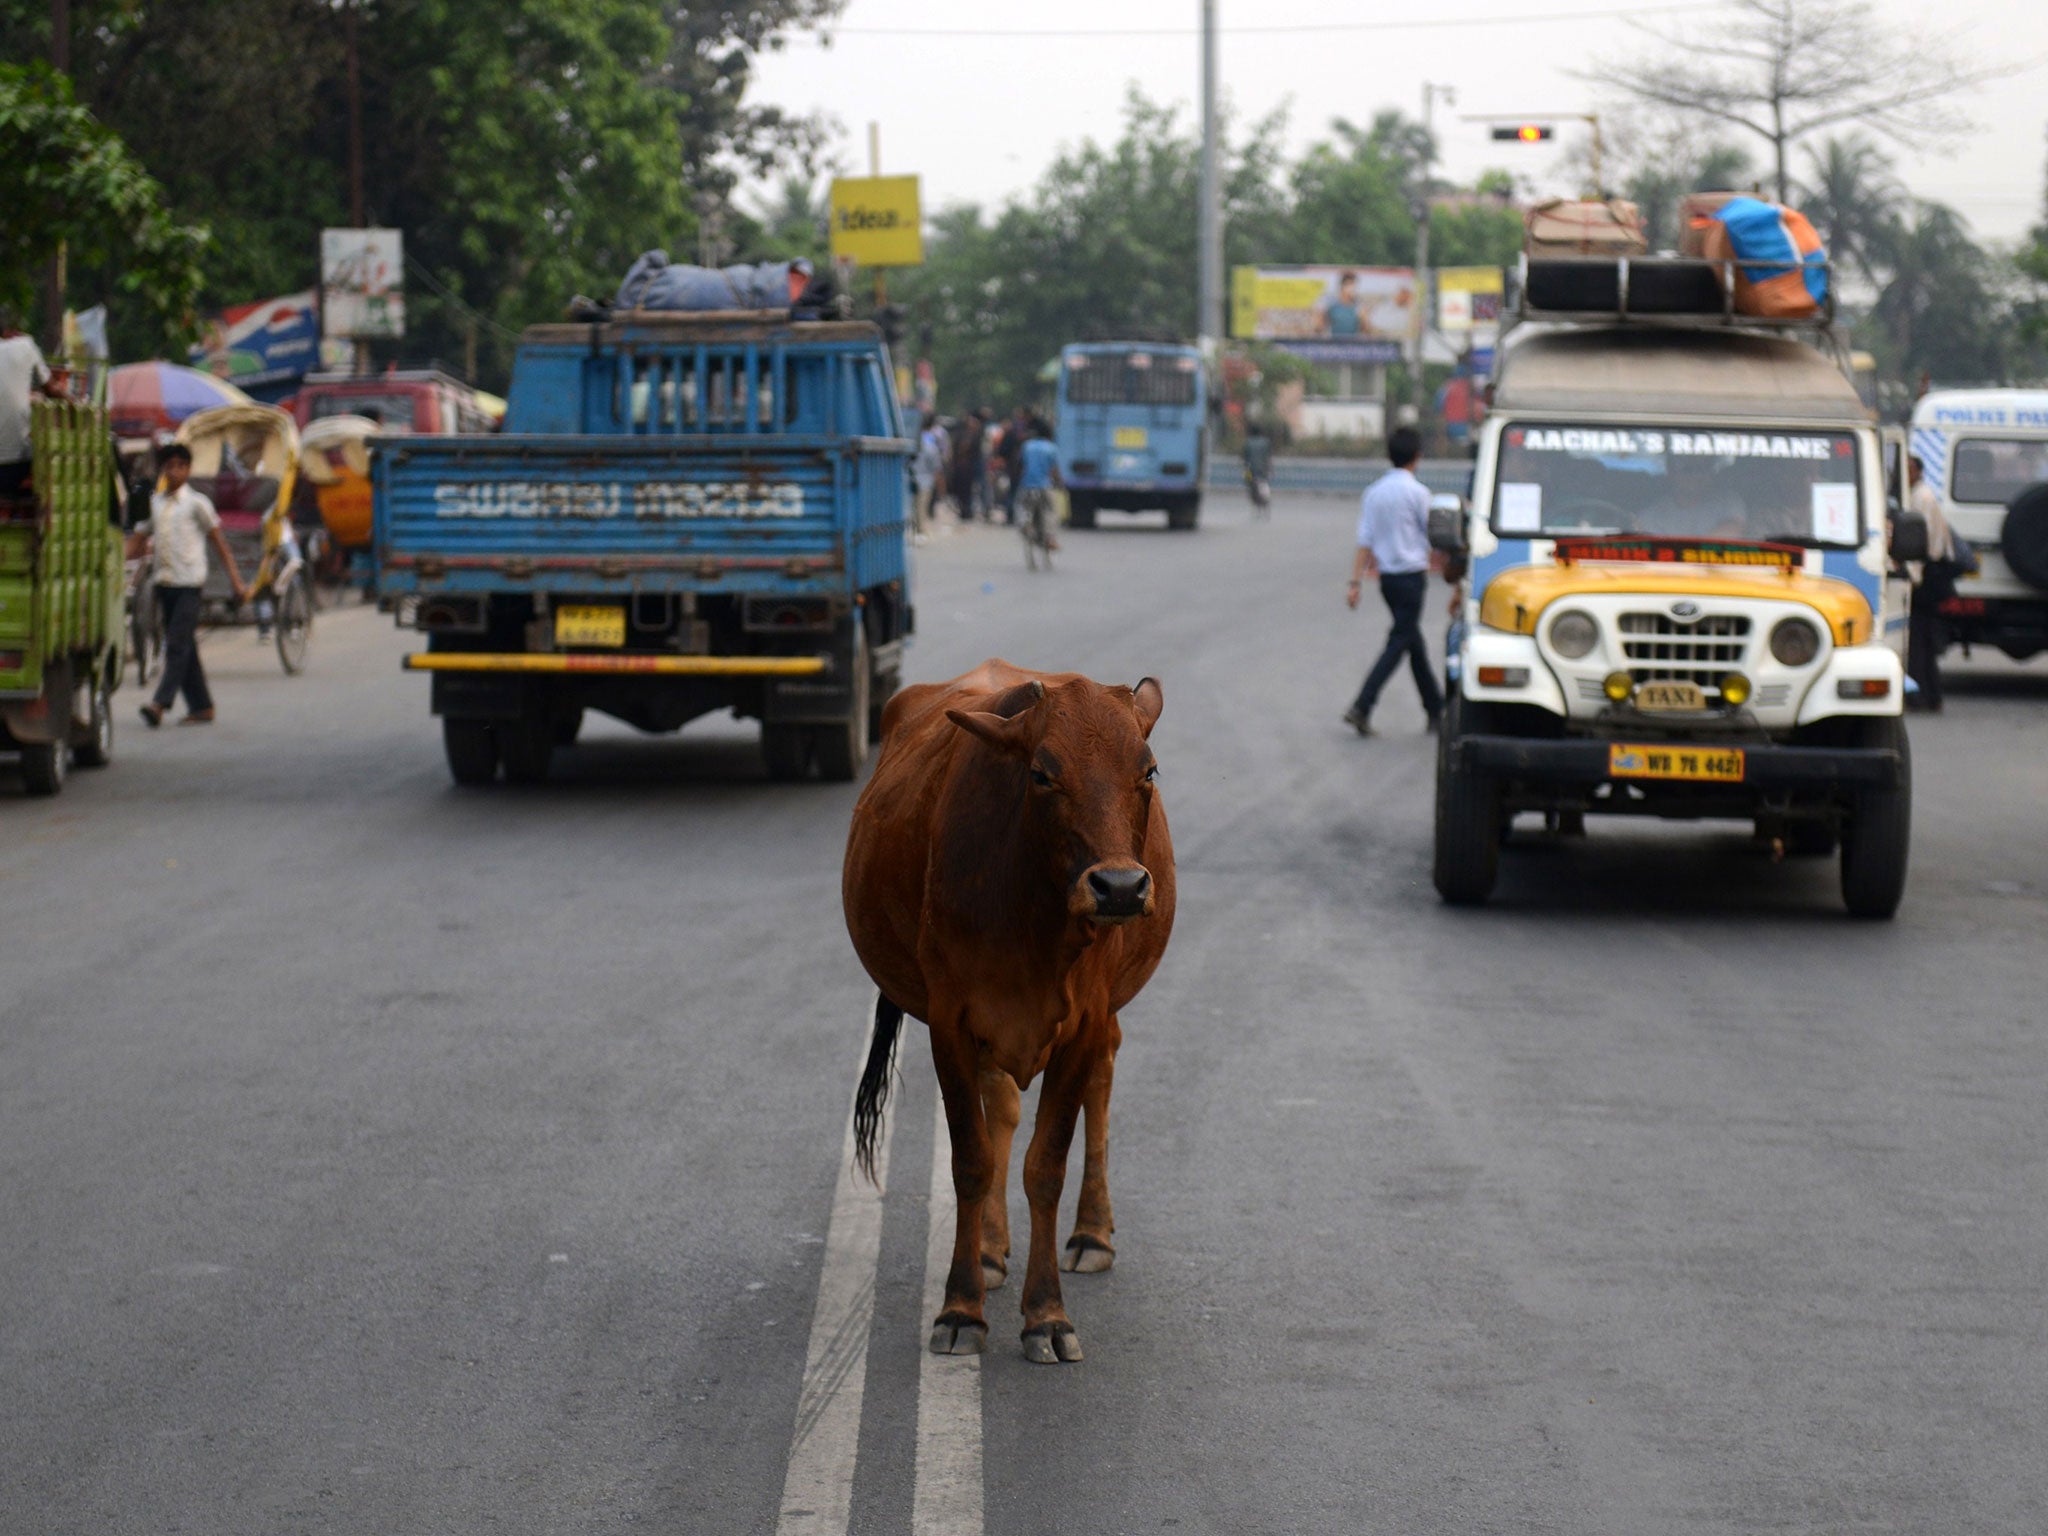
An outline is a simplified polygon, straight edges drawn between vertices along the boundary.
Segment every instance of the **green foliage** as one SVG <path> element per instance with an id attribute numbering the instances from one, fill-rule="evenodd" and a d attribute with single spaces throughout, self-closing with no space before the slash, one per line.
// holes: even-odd
<path id="1" fill-rule="evenodd" d="M 726 214 L 725 197 L 739 176 L 808 156 L 823 125 L 744 101 L 754 56 L 835 15 L 843 0 L 734 0 L 707 6 L 672 0 L 496 0 L 72 0 L 74 77 L 80 99 L 133 147 L 179 214 L 216 230 L 198 301 L 208 309 L 314 285 L 320 228 L 350 224 L 348 64 L 352 31 L 359 67 L 366 221 L 403 230 L 408 260 L 408 337 L 387 350 L 411 359 L 461 357 L 474 337 L 486 382 L 501 382 L 513 335 L 525 323 L 558 316 L 573 292 L 609 293 L 635 254 L 655 245 L 692 258 L 699 217 Z M 0 0 L 0 58 L 48 51 L 48 0 Z M 121 292 L 122 272 L 112 261 L 74 272 L 74 304 Z M 132 354 L 153 345 L 121 303 L 114 304 L 116 348 Z"/>
<path id="2" fill-rule="evenodd" d="M 70 261 L 117 270 L 116 287 L 146 324 L 173 338 L 193 332 L 193 304 L 202 284 L 198 262 L 206 243 L 206 230 L 179 222 L 165 209 L 162 189 L 120 138 L 74 101 L 69 83 L 45 66 L 0 65 L 0 267 L 0 300 L 26 311 L 45 266 L 63 246 Z"/>

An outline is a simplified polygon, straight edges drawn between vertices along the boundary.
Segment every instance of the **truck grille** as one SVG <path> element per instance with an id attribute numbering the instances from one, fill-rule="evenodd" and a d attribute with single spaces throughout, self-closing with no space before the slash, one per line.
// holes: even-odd
<path id="1" fill-rule="evenodd" d="M 1746 615 L 1711 615 L 1695 621 L 1680 621 L 1658 613 L 1624 613 L 1618 618 L 1624 653 L 1636 682 L 1668 680 L 1696 682 L 1707 688 L 1717 685 L 1720 674 L 1741 667 L 1752 623 Z"/>

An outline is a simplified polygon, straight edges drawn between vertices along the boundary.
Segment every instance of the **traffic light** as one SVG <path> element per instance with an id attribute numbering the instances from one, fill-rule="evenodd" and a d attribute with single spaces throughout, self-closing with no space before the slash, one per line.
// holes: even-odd
<path id="1" fill-rule="evenodd" d="M 1554 128 L 1547 124 L 1496 125 L 1491 131 L 1492 140 L 1530 143 L 1548 141 L 1554 137 Z"/>

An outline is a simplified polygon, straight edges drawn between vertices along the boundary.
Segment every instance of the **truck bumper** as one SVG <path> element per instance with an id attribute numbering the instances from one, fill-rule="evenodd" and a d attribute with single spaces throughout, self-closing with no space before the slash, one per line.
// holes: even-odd
<path id="1" fill-rule="evenodd" d="M 827 672 L 829 663 L 822 657 L 752 656 L 677 656 L 634 654 L 436 652 L 409 654 L 401 660 L 404 671 L 504 674 L 533 674 L 601 676 L 809 677 Z"/>
<path id="2" fill-rule="evenodd" d="M 1779 745 L 1739 744 L 1745 758 L 1741 783 L 1714 784 L 1715 789 L 1773 791 L 1825 791 L 1831 788 L 1895 788 L 1901 781 L 1901 760 L 1896 751 Z M 1449 743 L 1465 767 L 1479 769 L 1497 778 L 1555 786 L 1592 786 L 1611 781 L 1608 741 L 1587 739 L 1536 739 L 1495 735 L 1470 735 Z M 1655 781 L 1659 787 L 1669 787 L 1673 781 Z M 1631 778 L 1614 782 L 1643 783 Z"/>

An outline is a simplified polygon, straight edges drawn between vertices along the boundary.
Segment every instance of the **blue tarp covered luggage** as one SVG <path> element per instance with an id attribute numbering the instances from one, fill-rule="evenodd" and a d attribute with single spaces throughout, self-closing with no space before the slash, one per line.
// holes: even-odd
<path id="1" fill-rule="evenodd" d="M 810 271 L 808 262 L 770 262 L 717 269 L 670 263 L 664 250 L 651 250 L 636 259 L 621 285 L 614 304 L 617 309 L 700 311 L 725 310 L 788 309 L 792 302 L 790 275 L 793 269 L 806 278 Z"/>

